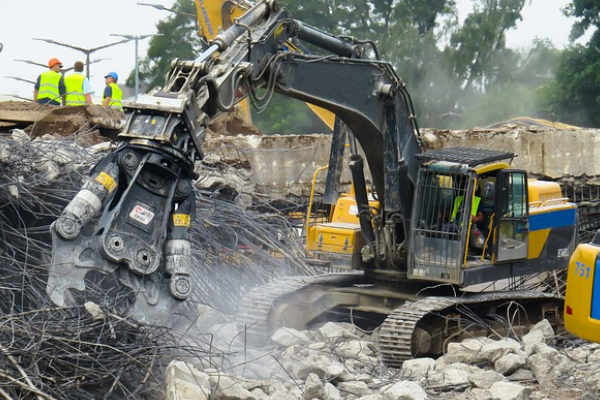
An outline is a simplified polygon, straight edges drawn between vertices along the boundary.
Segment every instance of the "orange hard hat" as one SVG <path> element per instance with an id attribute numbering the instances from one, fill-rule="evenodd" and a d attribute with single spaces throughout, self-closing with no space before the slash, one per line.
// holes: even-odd
<path id="1" fill-rule="evenodd" d="M 51 58 L 48 63 L 49 68 L 51 68 L 57 64 L 61 64 L 60 65 L 62 68 L 62 64 L 59 59 L 55 58 Z"/>

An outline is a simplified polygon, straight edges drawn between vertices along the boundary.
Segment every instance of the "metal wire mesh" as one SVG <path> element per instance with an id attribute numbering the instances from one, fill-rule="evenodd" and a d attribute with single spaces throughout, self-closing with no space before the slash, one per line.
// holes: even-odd
<path id="1" fill-rule="evenodd" d="M 212 357 L 219 356 L 219 352 L 197 343 L 192 346 L 184 345 L 165 328 L 145 325 L 118 315 L 119 304 L 129 301 L 128 293 L 110 285 L 110 279 L 96 281 L 88 290 L 98 292 L 106 301 L 101 306 L 103 312 L 100 318 L 85 311 L 83 307 L 60 309 L 53 307 L 46 296 L 45 287 L 51 255 L 50 225 L 80 188 L 91 168 L 104 154 L 80 147 L 70 138 L 47 141 L 31 141 L 18 132 L 10 136 L 0 136 L 0 330 L 0 398 L 76 399 L 89 398 L 139 398 L 144 391 L 161 390 L 163 383 L 159 371 L 165 357 L 173 358 L 181 354 L 200 360 L 210 352 Z M 294 274 L 311 274 L 316 272 L 300 261 L 304 251 L 300 239 L 288 221 L 275 210 L 265 213 L 271 206 L 257 203 L 250 207 L 239 206 L 231 192 L 197 189 L 197 220 L 193 223 L 194 294 L 184 311 L 193 313 L 196 303 L 204 303 L 226 313 L 233 313 L 245 290 L 278 276 Z"/>

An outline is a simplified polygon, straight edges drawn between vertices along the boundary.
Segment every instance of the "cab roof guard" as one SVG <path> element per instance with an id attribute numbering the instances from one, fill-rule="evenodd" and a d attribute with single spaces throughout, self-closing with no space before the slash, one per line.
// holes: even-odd
<path id="1" fill-rule="evenodd" d="M 431 150 L 417 155 L 415 157 L 422 162 L 439 161 L 445 161 L 455 163 L 464 164 L 472 167 L 493 162 L 508 160 L 510 164 L 516 155 L 514 153 L 494 150 L 472 148 L 470 147 L 452 147 L 435 150 Z"/>

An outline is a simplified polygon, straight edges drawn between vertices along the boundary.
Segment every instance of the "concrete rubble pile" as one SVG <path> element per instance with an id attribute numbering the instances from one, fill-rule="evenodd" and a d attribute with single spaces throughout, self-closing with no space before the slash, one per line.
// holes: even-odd
<path id="1" fill-rule="evenodd" d="M 554 331 L 546 319 L 538 323 L 520 341 L 510 338 L 494 339 L 483 337 L 476 337 L 449 345 L 446 354 L 436 360 L 431 358 L 418 358 L 406 361 L 401 370 L 387 368 L 382 364 L 376 343 L 377 331 L 366 333 L 347 323 L 328 323 L 309 331 L 299 331 L 285 327 L 275 332 L 268 347 L 260 350 L 249 350 L 244 347 L 243 332 L 238 332 L 234 323 L 224 321 L 211 327 L 215 348 L 225 348 L 238 354 L 225 365 L 210 365 L 186 361 L 174 361 L 168 367 L 166 377 L 169 400 L 230 400 L 282 400 L 286 399 L 311 400 L 413 400 L 436 399 L 525 400 L 597 398 L 600 394 L 600 345 L 571 340 L 564 341 L 558 347 Z"/>
<path id="2" fill-rule="evenodd" d="M 44 104 L 38 104 L 27 102 L 7 101 L 9 102 L 0 102 L 0 132 L 7 132 L 12 129 L 24 129 L 34 138 L 46 134 L 50 134 L 57 138 L 71 134 L 75 135 L 93 132 L 94 142 L 88 140 L 79 142 L 83 145 L 89 145 L 106 139 L 100 138 L 100 134 L 114 138 L 123 126 L 124 116 L 121 111 L 114 109 L 105 109 L 98 105 L 90 105 L 66 107 L 60 107 Z"/>

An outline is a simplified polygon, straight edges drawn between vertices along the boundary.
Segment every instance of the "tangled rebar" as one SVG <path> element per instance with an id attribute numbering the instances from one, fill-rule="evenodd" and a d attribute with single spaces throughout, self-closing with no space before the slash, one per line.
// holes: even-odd
<path id="1" fill-rule="evenodd" d="M 52 306 L 46 295 L 45 289 L 52 248 L 49 227 L 80 188 L 91 168 L 103 155 L 81 147 L 69 137 L 58 140 L 29 140 L 20 130 L 0 138 L 0 306 L 0 398 L 74 399 L 91 398 L 139 398 L 143 393 L 162 388 L 161 369 L 166 360 L 182 354 L 201 359 L 210 352 L 212 358 L 220 353 L 199 343 L 186 344 L 166 328 L 142 324 L 119 314 L 121 303 L 128 300 L 127 293 L 105 282 L 86 282 L 87 288 L 99 301 L 99 313 L 90 313 L 84 306 L 60 310 Z M 265 283 L 275 276 L 316 273 L 301 261 L 303 250 L 300 239 L 288 220 L 274 211 L 270 213 L 258 212 L 254 209 L 268 206 L 241 207 L 229 193 L 198 188 L 197 193 L 197 218 L 193 225 L 193 275 L 195 282 L 194 296 L 183 304 L 180 313 L 192 318 L 196 304 L 202 303 L 229 314 L 234 312 L 244 292 L 251 287 Z M 118 281 L 107 279 L 112 284 Z"/>

